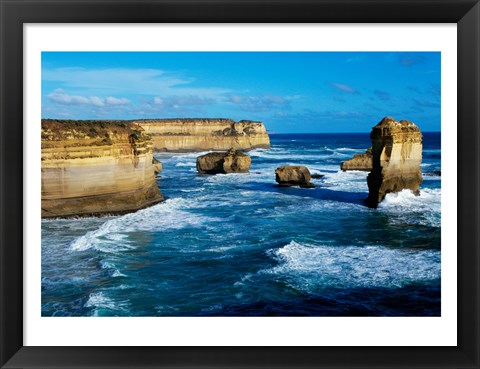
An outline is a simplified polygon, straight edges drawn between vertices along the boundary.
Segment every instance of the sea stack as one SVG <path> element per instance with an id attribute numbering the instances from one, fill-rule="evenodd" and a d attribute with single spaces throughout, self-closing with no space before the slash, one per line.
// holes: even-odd
<path id="1" fill-rule="evenodd" d="M 420 166 L 422 159 L 422 135 L 418 127 L 413 123 L 407 120 L 397 121 L 390 117 L 386 117 L 373 128 L 370 135 L 372 142 L 372 169 L 367 178 L 369 190 L 369 195 L 367 201 L 368 206 L 375 208 L 385 197 L 387 193 L 400 191 L 404 189 L 409 189 L 416 194 L 419 194 L 422 177 Z"/>
<path id="2" fill-rule="evenodd" d="M 152 140 L 141 127 L 130 122 L 120 121 L 74 121 L 42 120 L 41 161 L 41 182 L 42 218 L 59 217 L 116 214 L 134 211 L 154 204 L 164 200 L 155 181 L 155 171 L 161 170 L 161 164 L 154 162 Z"/>
<path id="3" fill-rule="evenodd" d="M 276 182 L 281 186 L 299 186 L 305 188 L 315 188 L 315 185 L 311 183 L 311 176 L 310 172 L 307 167 L 303 166 L 281 166 L 275 170 Z"/>
<path id="4" fill-rule="evenodd" d="M 198 157 L 196 162 L 197 172 L 204 174 L 215 174 L 238 173 L 246 173 L 249 171 L 251 163 L 251 158 L 242 152 L 232 148 L 226 152 L 214 152 Z"/>
<path id="5" fill-rule="evenodd" d="M 230 119 L 216 118 L 189 118 L 187 119 L 165 119 L 137 120 L 132 122 L 139 124 L 152 138 L 155 151 L 182 152 L 217 151 L 225 151 L 231 148 L 238 150 L 246 151 L 261 148 L 270 149 L 270 140 L 263 122 L 244 120 L 237 122 Z"/>
<path id="6" fill-rule="evenodd" d="M 342 162 L 340 166 L 343 171 L 353 170 L 364 171 L 372 171 L 372 162 L 373 158 L 372 151 L 372 147 L 366 150 L 365 154 L 354 154 L 353 158 Z"/>

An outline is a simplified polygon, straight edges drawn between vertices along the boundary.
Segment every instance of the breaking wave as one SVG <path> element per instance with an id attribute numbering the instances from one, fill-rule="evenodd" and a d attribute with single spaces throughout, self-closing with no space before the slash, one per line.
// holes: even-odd
<path id="1" fill-rule="evenodd" d="M 291 286 L 309 293 L 315 293 L 320 289 L 329 287 L 342 288 L 372 287 L 400 288 L 410 284 L 440 279 L 440 250 L 425 250 L 395 249 L 379 246 L 339 246 L 303 244 L 292 241 L 282 248 L 269 250 L 269 255 L 277 261 L 278 265 L 262 272 L 286 278 Z"/>

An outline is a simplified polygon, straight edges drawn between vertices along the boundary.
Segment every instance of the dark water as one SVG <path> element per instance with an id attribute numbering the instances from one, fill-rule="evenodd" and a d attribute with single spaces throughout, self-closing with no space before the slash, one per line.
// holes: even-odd
<path id="1" fill-rule="evenodd" d="M 369 209 L 362 204 L 367 195 L 366 172 L 340 172 L 339 163 L 370 146 L 369 134 L 351 134 L 271 135 L 272 149 L 251 151 L 252 164 L 250 173 L 209 176 L 196 174 L 195 160 L 200 153 L 156 155 L 165 167 L 157 181 L 167 201 L 125 216 L 42 221 L 42 316 L 49 316 L 325 316 L 440 316 L 440 200 L 441 196 L 440 133 L 425 133 L 422 169 L 424 180 L 419 198 L 406 191 L 388 196 L 378 209 Z M 314 180 L 316 189 L 276 188 L 274 171 L 279 165 L 307 165 L 312 173 L 325 176 Z"/>

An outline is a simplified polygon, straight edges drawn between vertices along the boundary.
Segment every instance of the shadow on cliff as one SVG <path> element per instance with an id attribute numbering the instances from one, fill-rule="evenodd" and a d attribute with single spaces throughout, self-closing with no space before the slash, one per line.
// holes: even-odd
<path id="1" fill-rule="evenodd" d="M 268 192 L 279 193 L 306 198 L 313 198 L 321 200 L 333 201 L 361 205 L 367 207 L 366 200 L 368 193 L 362 192 L 352 192 L 332 190 L 326 187 L 318 186 L 314 188 L 284 187 L 270 183 L 261 183 L 255 182 L 255 190 L 261 192 Z"/>

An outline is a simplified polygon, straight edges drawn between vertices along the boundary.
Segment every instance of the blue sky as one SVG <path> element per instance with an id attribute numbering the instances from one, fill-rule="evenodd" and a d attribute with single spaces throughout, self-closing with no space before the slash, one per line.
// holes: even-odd
<path id="1" fill-rule="evenodd" d="M 440 131 L 440 72 L 441 54 L 433 52 L 204 52 L 42 52 L 42 118 L 69 119 L 123 119 L 212 117 L 239 120 L 258 120 L 264 122 L 268 130 L 278 133 L 367 132 L 386 115 L 391 116 L 398 120 L 405 119 L 415 122 L 422 131 Z"/>

